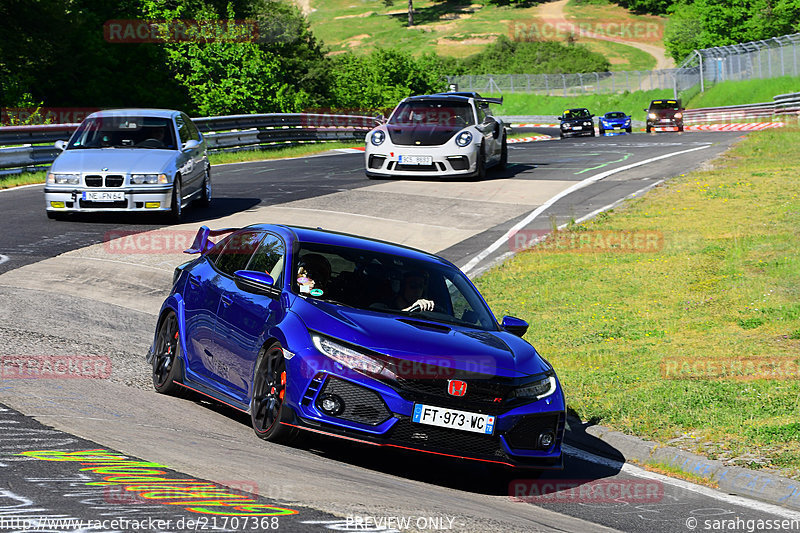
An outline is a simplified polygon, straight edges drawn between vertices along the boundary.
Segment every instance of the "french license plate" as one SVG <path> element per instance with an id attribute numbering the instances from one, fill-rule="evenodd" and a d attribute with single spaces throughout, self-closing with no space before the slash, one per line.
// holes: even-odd
<path id="1" fill-rule="evenodd" d="M 432 156 L 407 156 L 399 155 L 399 163 L 405 165 L 432 165 Z"/>
<path id="2" fill-rule="evenodd" d="M 125 193 L 121 191 L 83 191 L 82 200 L 98 202 L 106 202 L 125 201 Z"/>
<path id="3" fill-rule="evenodd" d="M 493 433 L 496 417 L 492 415 L 487 415 L 421 404 L 415 404 L 412 420 L 417 423 L 449 428 L 491 435 Z"/>

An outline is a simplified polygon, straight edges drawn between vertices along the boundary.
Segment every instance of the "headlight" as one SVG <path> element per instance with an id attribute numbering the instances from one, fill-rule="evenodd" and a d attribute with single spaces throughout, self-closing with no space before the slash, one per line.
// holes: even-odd
<path id="1" fill-rule="evenodd" d="M 47 178 L 47 182 L 51 184 L 78 185 L 80 180 L 79 175 L 71 174 L 49 173 Z"/>
<path id="2" fill-rule="evenodd" d="M 586 121 L 582 124 L 585 126 L 591 126 L 592 124 L 592 122 L 588 121 Z"/>
<path id="3" fill-rule="evenodd" d="M 676 113 L 674 116 L 674 118 L 678 119 L 682 118 L 682 113 Z"/>
<path id="4" fill-rule="evenodd" d="M 648 118 L 652 119 L 656 119 L 657 117 L 655 113 L 649 113 Z"/>
<path id="5" fill-rule="evenodd" d="M 569 127 L 570 126 L 566 123 L 562 123 L 561 126 L 562 129 L 568 129 Z"/>
<path id="6" fill-rule="evenodd" d="M 335 342 L 327 338 L 317 335 L 312 335 L 312 339 L 314 344 L 319 351 L 342 365 L 354 370 L 370 374 L 383 376 L 392 379 L 396 379 L 396 374 L 387 368 L 386 364 L 369 356 Z"/>
<path id="7" fill-rule="evenodd" d="M 376 130 L 378 131 L 373 132 L 371 136 L 371 143 L 376 146 L 380 146 L 385 140 L 385 135 L 384 131 L 380 130 Z"/>
<path id="8" fill-rule="evenodd" d="M 461 147 L 465 147 L 471 143 L 473 138 L 472 133 L 468 131 L 463 131 L 457 135 L 456 140 L 456 144 Z"/>
<path id="9" fill-rule="evenodd" d="M 547 376 L 539 380 L 525 385 L 514 390 L 511 395 L 512 397 L 521 398 L 527 398 L 539 400 L 551 395 L 556 391 L 556 380 L 554 376 Z"/>
<path id="10" fill-rule="evenodd" d="M 131 174 L 131 184 L 155 184 L 160 183 L 164 184 L 168 183 L 167 175 L 163 174 Z"/>

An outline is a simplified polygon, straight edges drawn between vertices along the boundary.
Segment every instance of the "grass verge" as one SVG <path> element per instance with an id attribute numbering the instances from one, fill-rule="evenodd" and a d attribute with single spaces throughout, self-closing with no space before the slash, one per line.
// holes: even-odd
<path id="1" fill-rule="evenodd" d="M 233 152 L 209 154 L 209 159 L 212 165 L 252 161 L 277 159 L 306 156 L 324 152 L 335 149 L 361 147 L 364 143 L 355 143 L 333 142 L 320 144 L 305 144 L 267 150 L 260 150 L 244 152 Z M 46 178 L 46 172 L 28 172 L 28 173 L 0 176 L 0 190 L 29 184 L 43 183 Z"/>
<path id="2" fill-rule="evenodd" d="M 756 79 L 752 80 L 723 82 L 706 89 L 704 93 L 699 93 L 688 103 L 687 107 L 697 108 L 772 102 L 775 95 L 797 92 L 800 85 L 800 77 L 790 77 L 786 76 L 766 80 Z"/>
<path id="3" fill-rule="evenodd" d="M 753 133 L 716 161 L 712 168 L 679 177 L 613 212 L 598 216 L 593 222 L 571 228 L 563 237 L 593 239 L 622 232 L 659 232 L 662 248 L 650 253 L 582 253 L 554 248 L 522 252 L 476 281 L 497 315 L 513 314 L 527 318 L 532 324 L 526 336 L 557 369 L 566 391 L 570 409 L 583 418 L 668 445 L 678 446 L 731 465 L 770 469 L 800 479 L 800 443 L 798 361 L 800 354 L 800 184 L 800 129 L 787 128 Z"/>

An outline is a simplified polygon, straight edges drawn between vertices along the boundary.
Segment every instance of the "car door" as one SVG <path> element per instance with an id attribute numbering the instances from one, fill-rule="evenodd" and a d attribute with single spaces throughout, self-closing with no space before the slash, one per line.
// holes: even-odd
<path id="1" fill-rule="evenodd" d="M 203 295 L 192 308 L 191 312 L 194 324 L 192 342 L 195 346 L 191 351 L 192 357 L 189 361 L 190 370 L 202 380 L 226 383 L 227 368 L 223 361 L 216 331 L 219 311 L 224 308 L 222 295 L 227 288 L 233 272 L 245 268 L 262 237 L 264 232 L 252 231 L 235 232 L 219 244 L 221 251 L 212 258 L 210 271 L 205 277 L 192 280 L 191 274 L 187 281 L 188 286 L 197 285 Z M 187 316 L 190 308 L 187 303 Z"/>
<path id="2" fill-rule="evenodd" d="M 188 133 L 189 139 L 200 143 L 197 147 L 189 151 L 192 161 L 193 170 L 192 179 L 192 193 L 202 189 L 203 184 L 204 172 L 206 166 L 206 146 L 200 133 L 196 126 L 186 114 L 180 113 Z"/>
<path id="3" fill-rule="evenodd" d="M 178 170 L 181 175 L 182 196 L 186 197 L 194 193 L 198 189 L 197 178 L 197 170 L 195 166 L 196 149 L 184 150 L 184 146 L 191 138 L 191 133 L 182 113 L 175 116 L 175 121 L 179 137 L 179 154 L 177 164 Z"/>
<path id="4" fill-rule="evenodd" d="M 234 279 L 230 276 L 222 284 L 221 306 L 218 313 L 215 331 L 215 336 L 219 357 L 226 372 L 225 380 L 236 398 L 245 401 L 249 396 L 255 362 L 264 340 L 267 331 L 281 319 L 281 306 L 279 302 L 279 289 L 273 297 L 243 291 L 237 287 Z M 275 287 L 281 287 L 286 248 L 282 240 L 274 234 L 268 232 L 245 269 L 270 274 L 275 281 Z"/>
<path id="5" fill-rule="evenodd" d="M 498 124 L 491 115 L 487 113 L 488 104 L 484 104 L 476 103 L 476 109 L 478 122 L 477 127 L 481 132 L 484 145 L 484 151 L 487 161 L 493 159 L 496 151 L 495 146 L 496 131 Z"/>

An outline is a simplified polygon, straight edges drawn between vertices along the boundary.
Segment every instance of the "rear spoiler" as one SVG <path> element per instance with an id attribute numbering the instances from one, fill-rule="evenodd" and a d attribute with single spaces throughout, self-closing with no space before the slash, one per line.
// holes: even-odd
<path id="1" fill-rule="evenodd" d="M 228 228 L 217 230 L 211 230 L 206 226 L 201 226 L 196 235 L 193 243 L 190 248 L 184 250 L 184 253 L 191 254 L 202 254 L 208 252 L 214 247 L 215 243 L 208 241 L 209 237 L 223 235 L 237 230 L 241 228 Z"/>
<path id="2" fill-rule="evenodd" d="M 498 98 L 494 98 L 482 97 L 481 98 L 477 98 L 474 100 L 481 102 L 491 103 L 496 104 L 502 104 L 503 102 L 503 97 Z"/>

